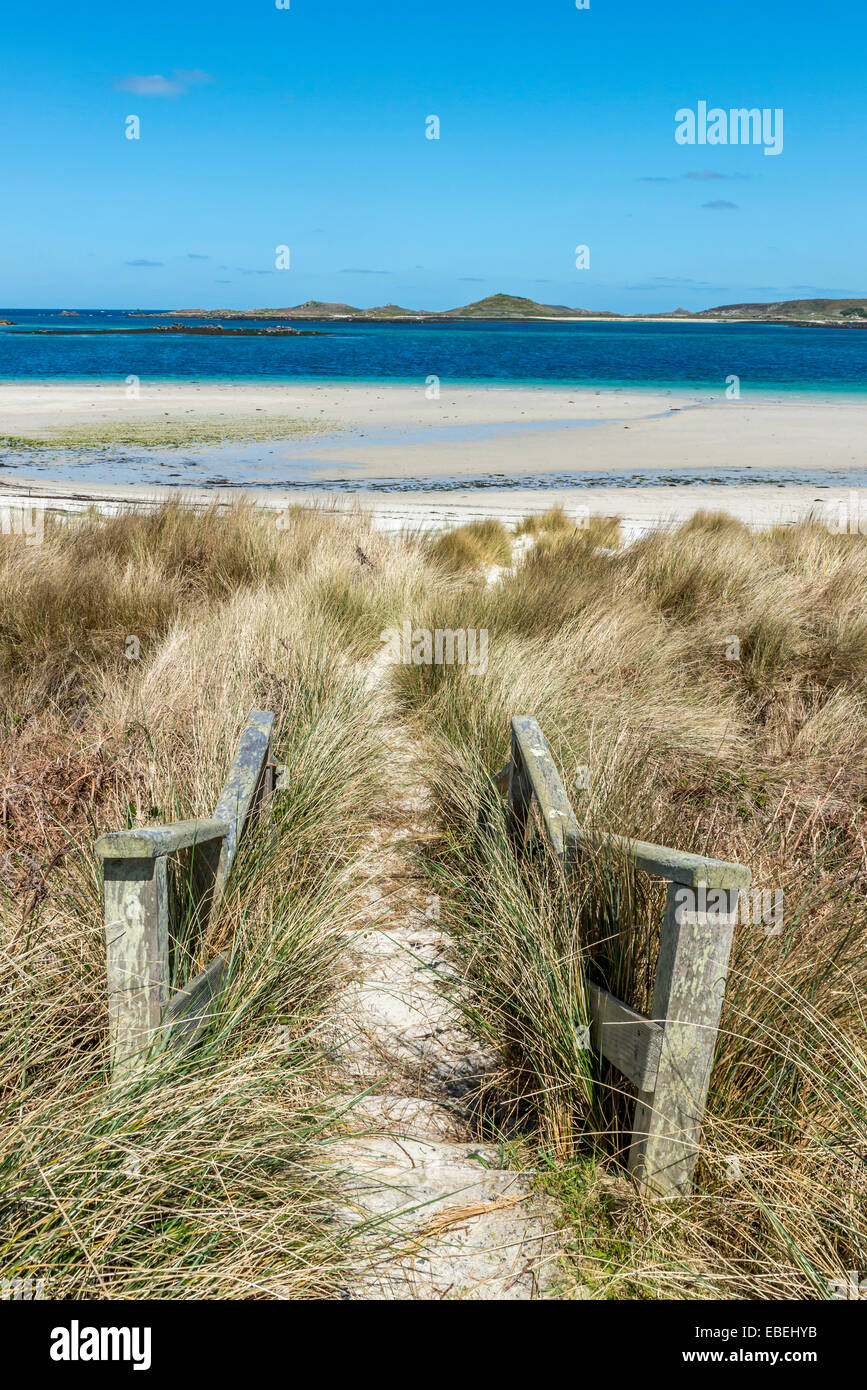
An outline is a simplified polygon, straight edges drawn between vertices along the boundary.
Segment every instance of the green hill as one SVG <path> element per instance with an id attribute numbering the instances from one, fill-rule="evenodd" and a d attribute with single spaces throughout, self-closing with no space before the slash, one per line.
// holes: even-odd
<path id="1" fill-rule="evenodd" d="M 345 303 L 313 300 L 292 307 L 243 310 L 206 310 L 202 309 L 170 310 L 174 318 L 199 318 L 233 320 L 270 320 L 359 318 L 370 320 L 399 318 L 418 319 L 504 319 L 596 317 L 619 318 L 624 316 L 602 311 L 593 311 L 561 305 L 542 304 L 529 298 L 499 293 L 469 304 L 446 310 L 409 309 L 393 304 L 362 309 Z M 134 317 L 165 317 L 161 314 L 137 312 Z"/>
<path id="2" fill-rule="evenodd" d="M 810 321 L 831 323 L 867 319 L 867 299 L 847 298 L 834 299 L 817 298 L 763 303 L 746 303 L 726 305 L 698 312 L 693 317 L 749 319 L 768 321 Z"/>
<path id="3" fill-rule="evenodd" d="M 437 317 L 464 318 L 515 318 L 538 317 L 572 317 L 586 315 L 589 311 L 570 308 L 562 305 L 546 305 L 527 298 L 499 293 L 489 296 L 470 304 L 443 312 Z"/>
<path id="4" fill-rule="evenodd" d="M 379 306 L 360 311 L 360 316 L 375 319 L 384 319 L 400 317 L 417 318 L 427 316 L 425 311 L 405 308 L 388 302 L 385 306 Z"/>
<path id="5" fill-rule="evenodd" d="M 240 320 L 356 319 L 367 320 L 410 319 L 443 320 L 515 320 L 535 318 L 577 318 L 636 319 L 649 318 L 710 319 L 850 325 L 867 324 L 867 298 L 818 298 L 759 303 L 753 302 L 729 304 L 692 312 L 682 309 L 664 313 L 628 315 L 574 308 L 559 304 L 544 304 L 525 297 L 498 293 L 459 307 L 436 311 L 406 308 L 391 303 L 364 309 L 341 302 L 311 300 L 293 307 L 244 310 L 171 310 L 174 318 Z M 166 315 L 138 311 L 133 317 L 162 317 Z"/>

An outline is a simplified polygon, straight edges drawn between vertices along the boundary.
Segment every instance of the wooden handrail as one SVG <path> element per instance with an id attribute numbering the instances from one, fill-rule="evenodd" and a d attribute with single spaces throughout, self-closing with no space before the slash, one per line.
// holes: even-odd
<path id="1" fill-rule="evenodd" d="M 511 766 L 518 760 L 536 797 L 552 850 L 560 859 L 571 849 L 581 846 L 594 849 L 607 847 L 633 861 L 640 870 L 685 886 L 725 890 L 747 888 L 751 880 L 750 870 L 741 865 L 669 848 L 608 832 L 585 832 L 580 828 L 570 803 L 567 792 L 537 721 L 531 717 L 517 716 L 512 718 L 513 751 Z"/>
<path id="2" fill-rule="evenodd" d="M 515 716 L 512 720 L 512 754 L 510 768 L 509 797 L 514 821 L 514 829 L 525 833 L 532 795 L 535 794 L 549 843 L 556 857 L 562 861 L 577 841 L 578 824 L 563 783 L 537 721 L 528 716 Z"/>
<path id="3" fill-rule="evenodd" d="M 751 881 L 751 872 L 746 866 L 664 847 L 608 832 L 586 833 L 579 829 L 577 839 L 581 846 L 588 849 L 607 848 L 634 862 L 640 870 L 673 883 L 694 888 L 702 887 L 715 890 L 747 889 Z"/>
<path id="4" fill-rule="evenodd" d="M 695 1165 L 717 1037 L 739 895 L 748 888 L 752 877 L 747 867 L 607 833 L 585 832 L 580 826 L 537 720 L 519 715 L 512 719 L 511 761 L 493 780 L 502 789 L 508 771 L 508 821 L 513 838 L 523 841 L 528 834 L 530 805 L 535 796 L 550 847 L 561 866 L 577 859 L 583 850 L 606 851 L 669 883 L 649 1019 L 596 985 L 587 984 L 591 1040 L 599 1053 L 633 1083 L 637 1091 L 628 1166 L 641 1187 L 668 1195 L 689 1192 Z M 683 911 L 683 891 L 714 889 L 715 910 L 709 910 L 706 896 L 702 912 Z"/>
<path id="5" fill-rule="evenodd" d="M 98 857 L 129 859 L 133 858 L 152 859 L 218 839 L 222 840 L 229 832 L 229 821 L 214 819 L 195 819 L 162 826 L 130 829 L 106 833 L 98 838 L 94 848 Z"/>
<path id="6" fill-rule="evenodd" d="M 221 898 L 241 839 L 249 822 L 267 804 L 274 789 L 275 768 L 270 756 L 274 717 L 271 712 L 254 710 L 248 718 L 213 817 L 106 833 L 98 838 L 94 849 L 103 862 L 104 903 L 112 1074 L 125 1075 L 142 1063 L 153 1045 L 191 1045 L 202 1038 L 226 969 L 226 957 L 216 957 L 196 978 L 170 996 L 170 935 L 167 857 L 190 848 L 195 854 L 195 888 L 198 909 L 210 913 Z"/>
<path id="7" fill-rule="evenodd" d="M 254 710 L 250 714 L 215 810 L 215 818 L 228 822 L 228 830 L 224 839 L 216 876 L 215 895 L 220 896 L 230 873 L 239 842 L 251 813 L 262 800 L 270 796 L 274 788 L 274 766 L 271 760 L 271 746 L 273 734 L 274 716 L 271 712 Z"/>

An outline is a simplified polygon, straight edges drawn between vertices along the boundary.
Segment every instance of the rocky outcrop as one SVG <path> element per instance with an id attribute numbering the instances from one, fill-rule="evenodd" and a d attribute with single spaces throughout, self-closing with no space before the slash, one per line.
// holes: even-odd
<path id="1" fill-rule="evenodd" d="M 280 337 L 295 336 L 324 336 L 321 332 L 314 330 L 301 330 L 286 326 L 262 328 L 226 328 L 222 325 L 197 325 L 182 323 L 177 323 L 170 325 L 155 325 L 143 328 L 99 329 L 75 329 L 55 328 L 31 330 L 35 333 L 50 335 L 74 334 L 78 336 L 85 335 L 102 335 L 125 336 L 137 334 L 169 334 L 202 335 L 226 337 L 235 336 L 276 336 Z"/>

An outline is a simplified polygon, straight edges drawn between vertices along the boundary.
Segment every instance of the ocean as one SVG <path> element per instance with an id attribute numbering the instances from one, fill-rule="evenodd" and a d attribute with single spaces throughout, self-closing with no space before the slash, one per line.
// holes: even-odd
<path id="1" fill-rule="evenodd" d="M 69 335 L 54 337 L 0 327 L 0 380 L 117 380 L 133 374 L 144 380 L 260 381 L 321 380 L 419 382 L 434 374 L 444 383 L 518 383 L 528 386 L 692 390 L 722 393 L 728 376 L 738 376 L 741 394 L 805 392 L 863 394 L 867 391 L 867 329 L 691 322 L 644 323 L 535 321 L 454 323 L 381 323 L 284 320 L 292 326 L 320 331 L 323 337 L 224 339 L 196 336 L 129 336 L 118 329 L 175 321 L 170 313 L 152 321 L 128 317 L 127 312 L 81 310 L 77 318 L 61 317 L 57 310 L 0 309 L 0 314 L 24 328 L 109 329 L 105 336 Z"/>

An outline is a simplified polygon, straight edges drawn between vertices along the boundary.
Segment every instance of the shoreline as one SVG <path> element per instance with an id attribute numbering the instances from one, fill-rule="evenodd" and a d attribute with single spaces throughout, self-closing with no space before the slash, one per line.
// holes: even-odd
<path id="1" fill-rule="evenodd" d="M 593 516 L 620 517 L 625 539 L 630 541 L 661 527 L 678 525 L 700 510 L 727 513 L 757 531 L 776 524 L 791 525 L 812 515 L 825 520 L 850 516 L 840 507 L 851 507 L 852 495 L 841 488 L 835 496 L 817 497 L 814 487 L 795 485 L 787 486 L 721 487 L 710 484 L 689 487 L 653 488 L 606 487 L 593 492 L 567 488 L 541 492 L 533 488 L 485 492 L 484 499 L 471 489 L 457 489 L 446 494 L 419 492 L 410 497 L 391 493 L 263 490 L 214 488 L 150 487 L 139 484 L 76 485 L 54 484 L 41 480 L 0 478 L 0 515 L 17 508 L 77 513 L 95 507 L 108 515 L 135 506 L 151 506 L 177 498 L 197 506 L 230 505 L 243 500 L 270 512 L 281 513 L 298 506 L 328 513 L 369 516 L 373 529 L 391 533 L 407 530 L 430 531 L 492 518 L 513 529 L 525 516 L 559 506 L 580 525 Z M 867 530 L 867 490 L 856 493 L 856 518 L 864 517 L 862 529 Z"/>
<path id="2" fill-rule="evenodd" d="M 635 475 L 691 472 L 852 473 L 867 466 L 864 447 L 867 401 L 807 397 L 726 399 L 725 394 L 619 389 L 439 385 L 439 396 L 429 397 L 424 384 L 266 383 L 136 382 L 132 389 L 121 383 L 0 383 L 1 475 L 45 473 L 58 480 L 131 483 L 141 480 L 144 466 L 176 485 L 277 485 L 281 482 L 326 484 L 419 480 L 451 480 L 454 488 L 511 477 L 590 474 Z"/>
<path id="3" fill-rule="evenodd" d="M 495 393 L 516 392 L 613 396 L 669 397 L 696 402 L 722 400 L 725 392 L 718 379 L 705 382 L 576 381 L 535 378 L 447 378 L 441 378 L 441 392 L 467 393 L 474 390 Z M 273 390 L 284 391 L 315 389 L 352 392 L 363 390 L 411 390 L 424 393 L 425 380 L 415 376 L 330 377 L 298 374 L 287 376 L 179 376 L 175 373 L 163 376 L 149 375 L 141 380 L 148 389 L 196 390 L 202 388 L 243 393 Z M 862 387 L 821 385 L 815 387 L 741 383 L 742 400 L 758 404 L 802 401 L 832 407 L 842 400 L 867 405 L 867 380 Z M 123 379 L 116 374 L 76 376 L 64 375 L 0 376 L 0 421 L 11 394 L 19 389 L 23 395 L 38 388 L 124 393 Z"/>
<path id="4" fill-rule="evenodd" d="M 765 326 L 867 328 L 867 321 L 862 315 L 819 317 L 754 312 L 750 314 L 724 312 L 726 305 L 707 310 L 636 314 L 613 311 L 550 313 L 518 313 L 496 312 L 463 313 L 452 310 L 397 311 L 388 313 L 342 306 L 347 312 L 323 312 L 300 305 L 288 307 L 286 311 L 245 309 L 127 309 L 83 308 L 75 309 L 3 307 L 2 313 L 24 315 L 28 313 L 50 314 L 66 318 L 86 318 L 108 313 L 133 319 L 158 319 L 173 318 L 191 322 L 200 320 L 290 323 L 300 322 L 434 324 L 467 323 L 530 323 L 535 322 L 596 323 L 749 324 Z M 17 319 L 0 319 L 0 326 L 21 327 Z M 849 300 L 824 300 L 867 306 L 867 300 Z M 756 309 L 771 309 L 774 303 L 752 305 Z M 485 303 L 502 296 L 491 296 Z"/>

